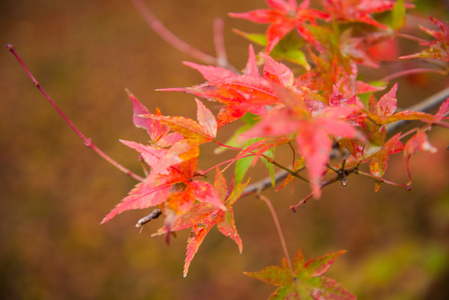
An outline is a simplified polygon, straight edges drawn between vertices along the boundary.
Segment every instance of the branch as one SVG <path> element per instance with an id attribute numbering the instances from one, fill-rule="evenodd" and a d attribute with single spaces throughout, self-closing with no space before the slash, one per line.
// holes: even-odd
<path id="1" fill-rule="evenodd" d="M 76 133 L 83 141 L 85 146 L 89 147 L 104 159 L 121 171 L 126 174 L 138 181 L 143 181 L 144 179 L 123 166 L 117 162 L 107 155 L 102 151 L 93 143 L 91 139 L 86 137 L 69 119 L 56 104 L 46 92 L 28 69 L 16 52 L 13 45 L 7 44 L 8 49 L 15 57 L 33 82 L 33 83 L 39 90 L 47 100 L 54 108 L 65 121 Z"/>
<path id="2" fill-rule="evenodd" d="M 214 21 L 214 44 L 217 56 L 217 64 L 220 66 L 224 67 L 228 66 L 228 62 L 226 52 L 224 41 L 224 37 L 223 28 L 224 27 L 223 20 L 217 17 Z"/>
<path id="3" fill-rule="evenodd" d="M 406 70 L 397 72 L 386 76 L 380 79 L 379 81 L 384 82 L 388 82 L 395 78 L 396 78 L 413 74 L 428 73 L 436 73 L 442 75 L 446 75 L 447 73 L 446 71 L 442 70 L 427 68 L 416 68 L 414 69 Z"/>
<path id="4" fill-rule="evenodd" d="M 158 218 L 162 213 L 163 212 L 159 209 L 154 209 L 153 212 L 146 216 L 138 220 L 135 226 L 137 228 L 141 227 L 152 220 Z"/>
<path id="5" fill-rule="evenodd" d="M 163 25 L 163 23 L 158 20 L 143 0 L 130 0 L 134 5 L 143 18 L 153 31 L 169 44 L 179 51 L 184 53 L 206 64 L 218 65 L 219 61 L 214 57 L 195 48 L 191 46 L 179 38 L 175 35 Z"/>
<path id="6" fill-rule="evenodd" d="M 267 177 L 265 178 L 260 180 L 252 184 L 248 185 L 242 194 L 242 196 L 244 196 L 255 192 L 264 190 L 272 186 L 272 184 L 271 177 Z M 275 173 L 275 181 L 276 183 L 280 181 L 285 179 L 290 173 L 288 171 L 282 170 Z"/>

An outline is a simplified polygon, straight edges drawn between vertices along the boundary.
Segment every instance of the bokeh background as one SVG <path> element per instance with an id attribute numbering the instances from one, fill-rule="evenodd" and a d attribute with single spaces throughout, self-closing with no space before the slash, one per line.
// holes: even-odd
<path id="1" fill-rule="evenodd" d="M 137 220 L 152 210 L 125 212 L 107 224 L 98 226 L 104 215 L 125 196 L 135 183 L 83 146 L 82 142 L 38 92 L 12 55 L 4 47 L 0 54 L 0 299 L 264 299 L 273 291 L 273 287 L 243 275 L 243 271 L 255 271 L 269 265 L 279 265 L 283 256 L 269 211 L 261 201 L 250 197 L 240 199 L 235 208 L 236 223 L 244 244 L 243 254 L 239 254 L 236 245 L 214 229 L 206 239 L 193 261 L 187 278 L 181 277 L 188 232 L 180 232 L 168 248 L 162 238 L 151 238 L 150 234 L 162 225 L 162 220 L 156 220 L 145 226 L 141 234 L 134 226 Z M 109 0 L 45 1 L 1 0 L 0 5 L 0 37 L 3 44 L 12 43 L 41 84 L 73 122 L 104 151 L 132 170 L 142 172 L 136 153 L 121 144 L 118 138 L 146 142 L 145 131 L 133 127 L 131 105 L 124 90 L 128 88 L 152 111 L 157 105 L 165 114 L 195 117 L 194 97 L 185 94 L 156 92 L 155 88 L 187 86 L 203 82 L 201 76 L 180 63 L 191 58 L 170 47 L 149 29 L 130 1 Z M 291 255 L 300 247 L 308 259 L 345 248 L 349 252 L 339 258 L 329 273 L 362 299 L 449 299 L 449 174 L 449 132 L 437 129 L 430 135 L 431 143 L 440 150 L 435 155 L 421 154 L 412 159 L 413 190 L 409 192 L 385 185 L 375 194 L 372 180 L 351 175 L 347 188 L 336 185 L 325 189 L 321 200 L 310 202 L 294 214 L 288 208 L 308 193 L 308 186 L 298 183 L 293 193 L 288 189 L 279 192 L 267 191 L 281 219 Z M 213 55 L 212 24 L 214 18 L 221 17 L 225 22 L 225 37 L 230 63 L 242 69 L 247 59 L 248 42 L 232 33 L 232 28 L 261 33 L 264 27 L 228 18 L 226 13 L 245 11 L 266 6 L 263 0 L 230 1 L 179 0 L 152 1 L 146 3 L 167 27 L 190 44 Z M 420 75 L 400 79 L 398 96 L 402 107 L 415 103 L 449 85 L 448 77 Z M 447 4 L 443 1 L 418 1 L 418 16 L 429 14 L 448 21 Z M 387 176 L 392 181 L 406 182 L 403 157 L 392 158 Z M 406 61 L 377 69 L 371 77 L 378 78 L 408 65 Z M 200 167 L 206 168 L 223 158 L 205 154 Z M 408 42 L 401 46 L 401 54 L 411 53 L 416 45 Z M 203 153 L 211 153 L 212 147 L 203 147 Z"/>

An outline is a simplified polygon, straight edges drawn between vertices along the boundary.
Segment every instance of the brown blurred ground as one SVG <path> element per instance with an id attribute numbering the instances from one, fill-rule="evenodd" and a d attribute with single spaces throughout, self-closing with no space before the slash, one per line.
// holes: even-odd
<path id="1" fill-rule="evenodd" d="M 237 246 L 214 230 L 206 239 L 194 260 L 187 279 L 181 278 L 187 233 L 181 233 L 168 248 L 162 239 L 148 236 L 162 224 L 160 219 L 146 226 L 141 235 L 134 227 L 135 222 L 149 211 L 126 212 L 105 225 L 98 225 L 103 216 L 136 184 L 85 148 L 80 140 L 46 102 L 5 47 L 0 53 L 1 128 L 0 147 L 0 294 L 2 299 L 264 299 L 275 289 L 244 276 L 242 271 L 254 271 L 271 264 L 279 264 L 283 255 L 269 214 L 263 203 L 252 198 L 243 198 L 236 205 L 236 222 L 244 244 L 243 254 L 239 256 Z M 2 44 L 12 43 L 42 85 L 78 127 L 107 153 L 131 169 L 140 171 L 137 155 L 118 142 L 119 138 L 145 142 L 144 131 L 132 127 L 131 107 L 123 88 L 128 88 L 152 111 L 156 105 L 166 114 L 194 116 L 193 97 L 183 94 L 154 92 L 155 88 L 187 86 L 203 81 L 197 73 L 182 65 L 181 60 L 192 60 L 163 43 L 146 25 L 129 1 L 102 1 L 21 1 L 5 0 L 0 3 L 0 35 Z M 292 215 L 288 208 L 307 193 L 307 186 L 297 183 L 294 195 L 287 191 L 267 193 L 279 213 L 291 254 L 301 247 L 308 258 L 343 249 L 349 250 L 329 272 L 362 299 L 426 299 L 436 283 L 449 268 L 449 158 L 445 149 L 449 142 L 449 132 L 438 129 L 430 139 L 440 151 L 434 156 L 423 154 L 412 160 L 414 181 L 412 193 L 386 186 L 374 194 L 372 180 L 350 176 L 348 187 L 333 186 L 325 190 L 321 200 L 311 202 Z M 231 63 L 242 69 L 247 58 L 247 42 L 231 33 L 231 28 L 237 27 L 245 31 L 260 31 L 263 27 L 225 17 L 228 11 L 244 11 L 265 6 L 264 1 L 229 1 L 172 0 L 168 1 L 147 1 L 157 16 L 174 32 L 196 47 L 213 54 L 212 21 L 216 16 L 225 18 L 226 42 Z M 411 77 L 400 83 L 399 95 L 402 107 L 414 103 L 447 85 L 449 80 L 436 76 Z M 389 179 L 406 182 L 402 157 L 391 161 Z M 218 159 L 211 156 L 200 166 L 207 167 Z M 378 74 L 389 73 L 384 67 Z"/>

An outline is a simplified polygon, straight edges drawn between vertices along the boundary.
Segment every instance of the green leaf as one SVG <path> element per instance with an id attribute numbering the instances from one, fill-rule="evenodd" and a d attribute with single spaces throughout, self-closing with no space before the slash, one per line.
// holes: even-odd
<path id="1" fill-rule="evenodd" d="M 298 37 L 295 31 L 292 31 L 284 37 L 273 49 L 270 54 L 275 59 L 285 59 L 289 61 L 300 65 L 304 67 L 308 72 L 311 68 L 307 61 L 306 57 L 303 51 L 299 50 L 305 45 L 304 39 Z"/>
<path id="2" fill-rule="evenodd" d="M 225 142 L 226 145 L 237 148 L 241 148 L 248 144 L 248 141 L 243 141 L 239 138 L 242 134 L 243 133 L 253 127 L 253 125 L 251 124 L 245 124 L 236 130 L 234 134 Z M 221 147 L 217 147 L 214 151 L 215 154 L 220 154 L 230 149 L 228 147 L 220 146 Z"/>
<path id="3" fill-rule="evenodd" d="M 266 36 L 265 34 L 248 33 L 235 29 L 234 28 L 234 32 L 250 41 L 262 46 L 266 46 L 267 45 L 267 41 Z"/>
<path id="4" fill-rule="evenodd" d="M 269 266 L 257 272 L 245 272 L 244 274 L 250 277 L 255 278 L 267 283 L 278 287 L 272 294 L 269 299 L 333 299 L 346 300 L 355 299 L 356 297 L 335 280 L 327 277 L 322 276 L 330 267 L 337 258 L 345 252 L 344 250 L 332 253 L 310 260 L 305 265 L 301 250 L 298 250 L 293 262 L 294 272 L 290 269 L 285 258 L 282 261 L 281 266 Z"/>
<path id="5" fill-rule="evenodd" d="M 405 14 L 406 10 L 404 2 L 404 0 L 397 0 L 392 10 L 391 21 L 391 26 L 394 30 L 398 30 L 404 26 L 405 24 Z"/>
<path id="6" fill-rule="evenodd" d="M 246 124 L 253 125 L 260 121 L 260 116 L 253 114 L 254 113 L 247 112 L 242 118 L 242 122 L 243 120 Z"/>
<path id="7" fill-rule="evenodd" d="M 243 179 L 246 173 L 251 165 L 252 159 L 253 161 L 253 156 L 248 156 L 250 157 L 245 157 L 238 160 L 237 159 L 235 170 L 235 181 L 237 184 L 241 182 L 242 182 Z"/>

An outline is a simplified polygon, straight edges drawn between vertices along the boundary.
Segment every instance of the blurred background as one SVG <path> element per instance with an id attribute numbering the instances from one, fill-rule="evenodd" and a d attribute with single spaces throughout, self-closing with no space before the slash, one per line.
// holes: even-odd
<path id="1" fill-rule="evenodd" d="M 279 265 L 283 256 L 270 214 L 264 203 L 251 197 L 242 198 L 235 206 L 236 223 L 245 249 L 241 255 L 233 241 L 224 237 L 214 228 L 207 237 L 193 261 L 187 278 L 181 277 L 188 231 L 179 233 L 168 248 L 162 237 L 151 238 L 150 234 L 162 226 L 162 220 L 155 220 L 144 227 L 141 233 L 133 225 L 152 210 L 126 212 L 100 227 L 100 220 L 123 198 L 136 182 L 119 172 L 83 145 L 82 141 L 43 98 L 5 46 L 0 55 L 0 129 L 0 296 L 4 299 L 266 299 L 274 287 L 242 275 L 244 271 L 255 271 L 269 265 Z M 4 0 L 0 2 L 0 35 L 2 44 L 11 43 L 47 92 L 72 121 L 106 153 L 137 173 L 142 174 L 137 154 L 120 143 L 118 138 L 146 142 L 145 132 L 132 126 L 132 108 L 124 89 L 128 89 L 152 111 L 158 106 L 164 114 L 195 117 L 194 97 L 180 93 L 154 92 L 156 88 L 190 86 L 204 81 L 197 72 L 181 64 L 183 60 L 195 61 L 172 48 L 150 30 L 130 1 L 109 0 L 45 1 Z M 349 250 L 330 269 L 329 274 L 362 299 L 449 299 L 449 155 L 446 149 L 449 144 L 449 132 L 437 128 L 430 136 L 431 143 L 440 150 L 435 155 L 419 154 L 412 159 L 412 174 L 414 181 L 411 192 L 385 185 L 375 194 L 372 180 L 351 175 L 347 187 L 334 185 L 325 189 L 321 200 L 308 202 L 294 214 L 288 209 L 308 193 L 308 185 L 297 183 L 293 194 L 289 188 L 279 192 L 266 191 L 279 215 L 291 256 L 301 247 L 307 259 L 343 249 Z M 225 39 L 230 62 L 240 70 L 247 61 L 248 42 L 231 32 L 233 27 L 249 32 L 262 32 L 265 27 L 227 17 L 227 12 L 241 12 L 267 6 L 263 0 L 229 1 L 179 0 L 147 1 L 154 14 L 174 33 L 195 47 L 213 55 L 212 30 L 213 19 L 219 17 L 225 20 Z M 418 102 L 449 85 L 448 78 L 437 75 L 414 75 L 400 80 L 398 95 L 402 108 Z M 419 18 L 430 14 L 447 22 L 449 18 L 444 1 L 417 1 Z M 399 182 L 407 182 L 403 156 L 391 158 L 387 179 Z M 204 147 L 200 167 L 206 168 L 223 159 L 210 154 L 214 147 Z M 375 70 L 372 78 L 380 78 L 411 63 L 405 61 Z M 414 43 L 401 44 L 400 55 L 408 54 L 418 49 Z"/>

